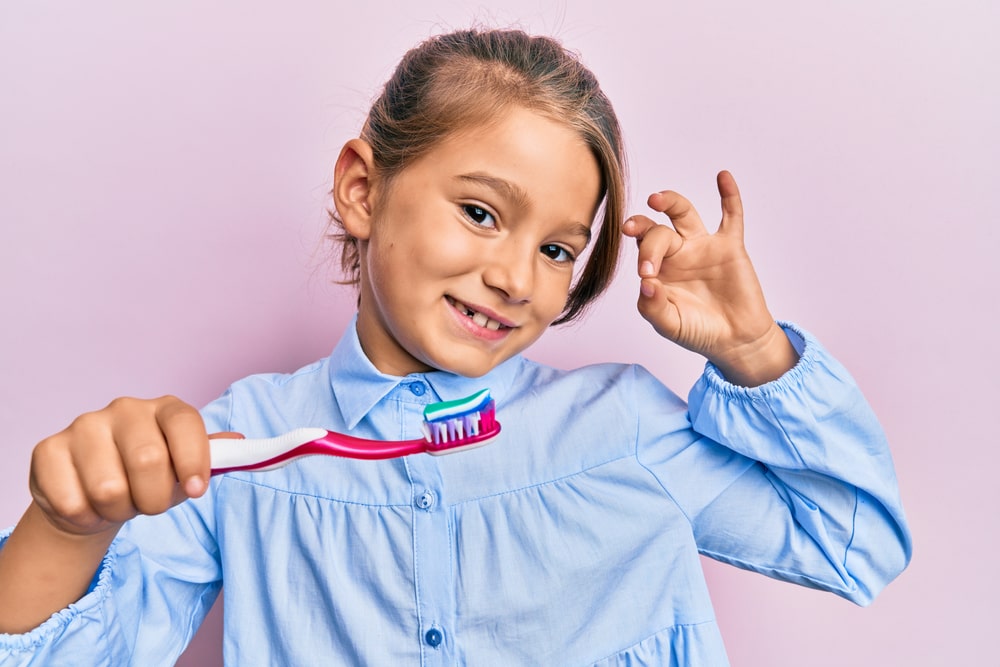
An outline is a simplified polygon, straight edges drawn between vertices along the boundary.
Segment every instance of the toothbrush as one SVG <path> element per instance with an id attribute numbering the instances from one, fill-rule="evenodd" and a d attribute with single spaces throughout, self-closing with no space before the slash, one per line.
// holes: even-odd
<path id="1" fill-rule="evenodd" d="M 262 471 L 276 469 L 304 456 L 321 454 L 360 459 L 386 459 L 424 452 L 434 455 L 448 454 L 484 445 L 500 433 L 500 425 L 495 418 L 495 404 L 487 388 L 466 398 L 427 405 L 424 410 L 423 438 L 403 441 L 385 441 L 366 439 L 328 431 L 321 428 L 300 428 L 275 437 L 255 439 L 214 439 L 210 441 L 212 475 L 235 471 Z"/>

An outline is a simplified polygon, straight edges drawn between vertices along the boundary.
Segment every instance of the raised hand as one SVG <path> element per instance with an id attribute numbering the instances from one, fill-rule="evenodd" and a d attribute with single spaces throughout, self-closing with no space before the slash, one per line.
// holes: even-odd
<path id="1" fill-rule="evenodd" d="M 754 386 L 777 378 L 795 364 L 797 355 L 769 312 L 757 277 L 744 245 L 743 208 L 737 184 L 729 172 L 722 171 L 717 179 L 722 205 L 722 219 L 716 232 L 710 234 L 691 202 L 676 192 L 666 191 L 653 194 L 648 199 L 649 208 L 667 215 L 672 226 L 657 223 L 645 216 L 637 215 L 626 221 L 623 233 L 637 240 L 639 250 L 638 271 L 641 279 L 638 310 L 660 335 L 706 357 L 716 365 L 732 383 Z"/>

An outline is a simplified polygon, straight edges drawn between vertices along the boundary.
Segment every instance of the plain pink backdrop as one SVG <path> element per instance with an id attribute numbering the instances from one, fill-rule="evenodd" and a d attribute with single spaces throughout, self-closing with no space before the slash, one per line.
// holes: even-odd
<path id="1" fill-rule="evenodd" d="M 0 4 L 0 413 L 4 465 L 0 467 L 0 525 L 14 524 L 29 500 L 26 478 L 32 446 L 82 412 L 101 407 L 116 395 L 176 394 L 200 405 L 249 372 L 293 369 L 329 352 L 353 311 L 353 294 L 332 285 L 324 241 L 326 193 L 338 147 L 357 132 L 368 103 L 403 51 L 430 34 L 478 21 L 556 35 L 583 54 L 618 107 L 630 150 L 635 212 L 653 190 L 672 188 L 687 193 L 710 219 L 717 219 L 714 173 L 732 169 L 744 191 L 749 245 L 775 316 L 794 320 L 814 332 L 851 368 L 882 419 L 891 441 L 916 543 L 912 566 L 868 608 L 705 561 L 713 596 L 733 665 L 981 665 L 995 645 L 1000 454 L 992 421 L 997 415 L 997 196 L 1000 102 L 999 6 L 994 0 L 938 2 L 887 0 L 811 3 L 789 0 L 689 2 L 506 2 L 501 9 L 448 0 L 415 3 L 255 2 L 63 2 L 16 0 Z M 529 355 L 562 367 L 606 360 L 642 362 L 683 396 L 703 362 L 659 340 L 635 312 L 634 253 L 630 244 L 621 273 L 611 292 L 582 324 L 549 333 Z M 219 606 L 179 664 L 206 667 L 221 664 Z"/>

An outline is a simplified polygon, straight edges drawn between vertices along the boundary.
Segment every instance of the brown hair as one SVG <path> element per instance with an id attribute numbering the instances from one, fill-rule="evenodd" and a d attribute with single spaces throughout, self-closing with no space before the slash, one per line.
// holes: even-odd
<path id="1" fill-rule="evenodd" d="M 593 74 L 555 39 L 530 35 L 518 30 L 470 30 L 455 31 L 429 39 L 407 52 L 371 108 L 360 135 L 372 148 L 374 162 L 385 189 L 404 168 L 454 132 L 500 117 L 508 108 L 520 106 L 567 125 L 579 134 L 593 152 L 601 170 L 602 220 L 594 246 L 578 279 L 570 291 L 564 311 L 555 325 L 573 320 L 610 285 L 618 260 L 625 203 L 625 161 L 620 128 L 612 107 Z M 341 243 L 341 265 L 349 284 L 358 284 L 360 272 L 358 241 L 347 234 L 336 215 L 332 216 L 339 226 L 333 237 Z"/>

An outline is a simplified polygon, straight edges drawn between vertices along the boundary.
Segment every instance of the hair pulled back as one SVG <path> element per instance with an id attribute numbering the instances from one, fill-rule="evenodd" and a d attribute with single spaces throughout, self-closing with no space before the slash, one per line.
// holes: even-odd
<path id="1" fill-rule="evenodd" d="M 513 107 L 522 107 L 565 125 L 576 132 L 593 152 L 601 173 L 601 219 L 592 251 L 569 294 L 564 311 L 555 325 L 573 320 L 610 285 L 618 260 L 625 203 L 625 161 L 620 128 L 610 102 L 601 90 L 597 78 L 555 39 L 527 34 L 518 30 L 482 30 L 470 29 L 434 36 L 407 52 L 371 108 L 360 136 L 370 144 L 376 168 L 384 188 L 390 189 L 393 177 L 453 133 L 497 120 Z M 358 243 L 340 226 L 335 238 L 341 242 L 341 264 L 350 285 L 359 282 L 360 262 Z"/>

